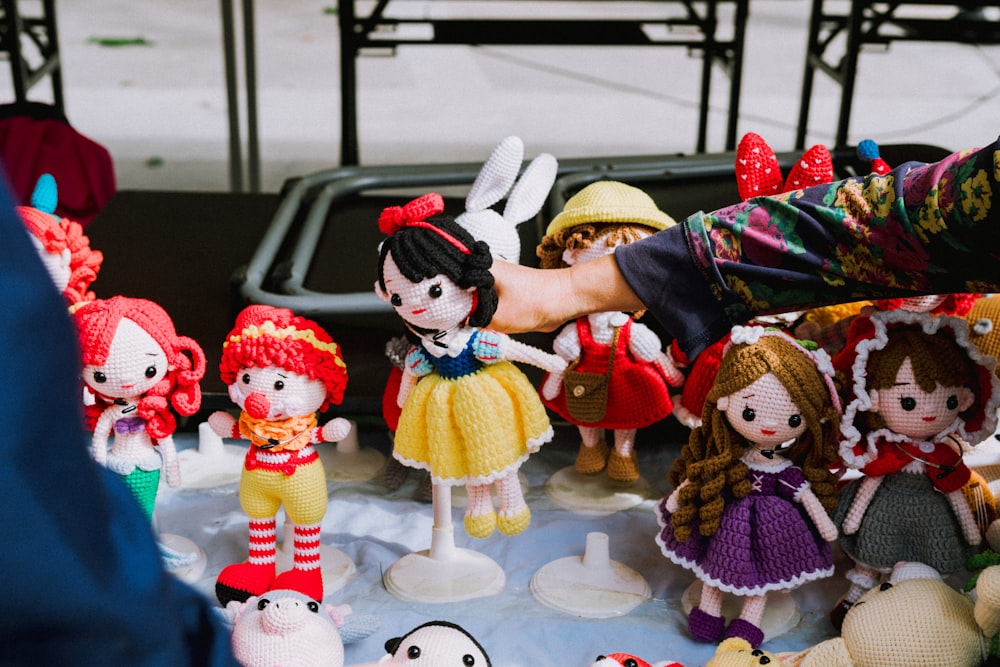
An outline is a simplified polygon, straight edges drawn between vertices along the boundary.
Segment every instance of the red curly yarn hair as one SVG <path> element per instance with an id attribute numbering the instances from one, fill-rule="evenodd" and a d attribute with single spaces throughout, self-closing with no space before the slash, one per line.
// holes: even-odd
<path id="1" fill-rule="evenodd" d="M 17 211 L 27 228 L 41 243 L 44 249 L 50 253 L 59 253 L 68 248 L 70 252 L 70 276 L 63 293 L 71 306 L 86 301 L 92 301 L 97 297 L 89 288 L 96 278 L 103 261 L 103 253 L 91 248 L 89 238 L 84 234 L 83 227 L 78 223 L 65 218 L 59 218 L 36 208 L 21 205 Z"/>
<path id="2" fill-rule="evenodd" d="M 242 310 L 224 343 L 219 373 L 226 385 L 233 385 L 242 368 L 277 366 L 287 371 L 322 381 L 326 389 L 326 396 L 320 410 L 325 411 L 331 403 L 338 404 L 342 401 L 348 378 L 346 367 L 340 348 L 326 331 L 315 322 L 296 315 L 291 310 L 265 305 L 251 305 Z"/>

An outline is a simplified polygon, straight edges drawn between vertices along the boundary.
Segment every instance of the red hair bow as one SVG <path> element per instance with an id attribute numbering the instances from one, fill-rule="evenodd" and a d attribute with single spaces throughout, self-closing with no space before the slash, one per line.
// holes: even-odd
<path id="1" fill-rule="evenodd" d="M 440 194 L 431 192 L 411 201 L 403 206 L 393 206 L 385 208 L 379 218 L 379 226 L 381 231 L 387 235 L 391 235 L 403 228 L 417 222 L 423 222 L 429 217 L 442 213 L 444 209 L 444 201 Z"/>

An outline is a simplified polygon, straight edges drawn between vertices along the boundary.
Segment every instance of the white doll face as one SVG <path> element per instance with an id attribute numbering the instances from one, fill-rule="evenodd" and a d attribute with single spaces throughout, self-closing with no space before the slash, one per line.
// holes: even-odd
<path id="1" fill-rule="evenodd" d="M 969 408 L 975 399 L 974 393 L 966 387 L 946 387 L 939 385 L 931 392 L 924 392 L 917 384 L 910 359 L 906 358 L 900 366 L 894 386 L 885 389 L 870 391 L 874 410 L 880 414 L 891 431 L 913 438 L 925 439 L 938 434 L 951 426 L 960 413 Z"/>
<path id="2" fill-rule="evenodd" d="M 767 373 L 749 386 L 728 396 L 718 399 L 718 408 L 724 412 L 731 427 L 746 439 L 764 448 L 773 449 L 780 445 L 797 437 L 806 430 L 807 424 L 785 388 L 774 374 Z"/>
<path id="3" fill-rule="evenodd" d="M 96 392 L 112 398 L 132 398 L 142 396 L 165 376 L 168 370 L 168 363 L 166 353 L 147 332 L 134 322 L 122 317 L 112 341 L 105 364 L 84 366 L 82 377 L 85 383 Z"/>
<path id="4" fill-rule="evenodd" d="M 71 274 L 71 253 L 69 248 L 65 248 L 60 252 L 52 252 L 46 249 L 41 241 L 33 235 L 29 235 L 44 265 L 57 288 L 61 292 L 65 290 L 68 285 Z"/>
<path id="5" fill-rule="evenodd" d="M 406 278 L 399 269 L 390 254 L 386 256 L 383 268 L 383 277 L 386 291 L 382 292 L 377 283 L 376 290 L 380 297 L 389 302 L 400 317 L 413 326 L 423 329 L 435 331 L 445 331 L 464 321 L 471 312 L 475 288 L 462 289 L 445 275 L 439 275 L 421 280 L 415 283 Z"/>
<path id="6" fill-rule="evenodd" d="M 321 380 L 288 371 L 278 366 L 241 368 L 234 383 L 229 388 L 229 394 L 232 401 L 255 418 L 272 421 L 313 414 L 320 408 L 326 396 L 326 388 Z"/>

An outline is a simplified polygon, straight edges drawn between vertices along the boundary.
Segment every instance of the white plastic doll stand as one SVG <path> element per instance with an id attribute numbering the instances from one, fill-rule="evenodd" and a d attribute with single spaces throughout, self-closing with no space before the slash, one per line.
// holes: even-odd
<path id="1" fill-rule="evenodd" d="M 787 632 L 798 625 L 801 614 L 792 595 L 787 592 L 772 592 L 767 595 L 765 610 L 760 628 L 763 632 L 765 640 L 770 640 Z M 738 616 L 742 608 L 744 597 L 723 593 L 722 614 L 727 623 Z M 701 595 L 701 584 L 700 580 L 695 580 L 685 591 L 682 597 L 682 607 L 685 613 L 689 615 L 692 608 L 699 603 Z"/>
<path id="2" fill-rule="evenodd" d="M 362 448 L 359 442 L 356 423 L 351 419 L 351 429 L 348 435 L 334 446 L 324 444 L 316 446 L 318 452 L 326 473 L 327 479 L 333 481 L 368 481 L 379 475 L 385 467 L 385 456 L 377 450 L 372 448 Z"/>
<path id="3" fill-rule="evenodd" d="M 238 485 L 243 467 L 243 463 L 247 450 L 245 446 L 224 443 L 223 439 L 214 432 L 207 422 L 201 422 L 198 428 L 198 448 L 183 449 L 178 452 L 182 489 L 210 489 L 230 485 Z"/>
<path id="4" fill-rule="evenodd" d="M 546 483 L 545 489 L 552 500 L 565 509 L 582 514 L 604 516 L 635 507 L 649 498 L 651 494 L 651 485 L 641 476 L 633 482 L 621 482 L 610 479 L 605 471 L 595 474 L 582 474 L 576 471 L 575 466 L 567 466 L 554 473 Z"/>
<path id="5" fill-rule="evenodd" d="M 353 561 L 343 552 L 332 546 L 320 543 L 320 561 L 323 581 L 324 595 L 344 587 L 356 572 L 356 567 Z M 289 570 L 293 567 L 294 559 L 294 551 L 291 547 L 294 542 L 294 524 L 286 519 L 284 526 L 282 543 L 276 546 L 276 568 L 279 573 Z"/>
<path id="6" fill-rule="evenodd" d="M 608 618 L 626 615 L 634 608 L 650 599 L 651 590 L 647 582 L 638 572 L 623 564 L 610 559 L 608 534 L 592 531 L 587 535 L 584 555 L 559 559 L 545 565 L 534 574 L 530 583 L 530 589 L 535 598 L 544 605 L 579 617 L 590 618 Z"/>
<path id="7" fill-rule="evenodd" d="M 430 549 L 406 555 L 391 566 L 384 576 L 385 588 L 397 598 L 407 601 L 426 603 L 444 603 L 455 602 L 498 594 L 504 589 L 505 575 L 501 567 L 489 557 L 467 549 L 460 549 L 455 546 L 452 520 L 451 487 L 435 484 L 433 488 L 433 500 L 434 522 Z"/>

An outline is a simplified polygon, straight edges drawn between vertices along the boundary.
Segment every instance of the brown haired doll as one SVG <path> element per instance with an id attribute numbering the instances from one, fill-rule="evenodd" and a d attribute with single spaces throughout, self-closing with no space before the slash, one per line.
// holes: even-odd
<path id="1" fill-rule="evenodd" d="M 740 616 L 729 623 L 724 637 L 742 637 L 755 647 L 764 639 L 761 624 L 768 592 L 794 589 L 806 582 L 832 576 L 834 569 L 829 542 L 837 538 L 837 530 L 827 513 L 836 505 L 835 477 L 830 469 L 836 462 L 840 404 L 833 384 L 830 360 L 823 350 L 810 351 L 779 330 L 759 327 L 735 327 L 702 413 L 702 424 L 693 430 L 670 476 L 676 489 L 655 508 L 662 529 L 656 538 L 665 557 L 691 571 L 703 582 L 700 602 L 689 614 L 689 631 L 695 640 L 713 643 L 722 640 L 725 623 L 721 613 L 723 592 L 745 597 Z"/>
<path id="2" fill-rule="evenodd" d="M 673 408 L 668 386 L 681 385 L 683 377 L 663 350 L 659 337 L 646 326 L 635 321 L 642 313 L 601 312 L 588 315 L 563 328 L 554 341 L 554 352 L 573 364 L 576 371 L 605 375 L 611 367 L 603 416 L 587 419 L 574 415 L 567 402 L 563 373 L 550 374 L 543 382 L 542 393 L 546 406 L 578 427 L 582 440 L 575 467 L 581 474 L 597 474 L 607 467 L 609 479 L 631 483 L 640 477 L 633 443 L 637 429 L 650 425 L 669 415 Z M 542 268 L 559 268 L 595 259 L 613 252 L 617 246 L 631 243 L 675 224 L 674 220 L 658 209 L 648 194 L 630 185 L 613 181 L 599 181 L 586 187 L 567 201 L 563 211 L 552 220 L 537 250 Z M 604 440 L 604 429 L 614 430 L 614 449 L 610 451 Z"/>
<path id="3" fill-rule="evenodd" d="M 945 574 L 960 570 L 981 540 L 979 528 L 962 491 L 972 474 L 962 460 L 962 440 L 974 446 L 993 433 L 996 426 L 1000 384 L 992 373 L 997 361 L 981 354 L 969 340 L 967 325 L 961 318 L 896 309 L 873 314 L 852 330 L 853 338 L 838 359 L 838 368 L 846 369 L 850 398 L 843 417 L 840 455 L 847 466 L 859 469 L 863 475 L 844 489 L 834 519 L 841 528 L 840 545 L 856 564 L 847 576 L 852 585 L 830 616 L 837 626 L 850 606 L 899 560 L 922 562 Z"/>

